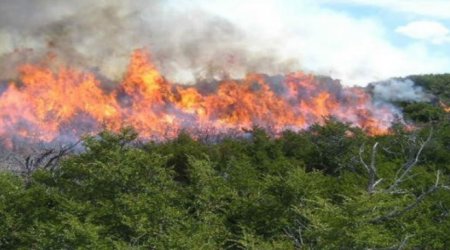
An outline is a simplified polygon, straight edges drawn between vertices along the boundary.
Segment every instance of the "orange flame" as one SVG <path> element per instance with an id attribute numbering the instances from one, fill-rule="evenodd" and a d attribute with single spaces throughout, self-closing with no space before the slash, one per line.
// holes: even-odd
<path id="1" fill-rule="evenodd" d="M 50 142 L 63 137 L 76 138 L 83 134 L 95 132 L 106 128 L 117 132 L 122 126 L 133 126 L 143 138 L 159 140 L 176 136 L 180 130 L 197 131 L 204 129 L 222 133 L 229 131 L 242 131 L 256 125 L 267 129 L 275 135 L 286 129 L 304 129 L 315 123 L 322 123 L 327 116 L 333 116 L 342 121 L 349 122 L 371 134 L 382 134 L 387 132 L 391 124 L 395 119 L 395 113 L 387 106 L 377 107 L 371 100 L 370 96 L 361 88 L 342 88 L 337 82 L 324 82 L 304 73 L 294 73 L 276 78 L 258 74 L 249 74 L 244 80 L 224 80 L 207 90 L 195 85 L 191 86 L 171 84 L 162 76 L 151 62 L 148 53 L 143 50 L 136 50 L 133 54 L 127 71 L 121 84 L 112 91 L 104 90 L 94 74 L 63 67 L 56 72 L 46 68 L 34 65 L 23 65 L 20 69 L 20 84 L 11 83 L 0 95 L 0 138 L 11 140 L 15 138 L 23 138 L 29 140 Z"/>
<path id="2" fill-rule="evenodd" d="M 450 112 L 450 106 L 445 104 L 443 104 L 445 103 L 441 101 L 439 102 L 441 106 L 444 110 L 446 112 Z"/>

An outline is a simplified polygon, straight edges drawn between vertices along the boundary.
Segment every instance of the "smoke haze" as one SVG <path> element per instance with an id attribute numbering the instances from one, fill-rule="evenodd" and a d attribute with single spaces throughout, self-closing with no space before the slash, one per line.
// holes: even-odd
<path id="1" fill-rule="evenodd" d="M 188 9 L 179 8 L 164 1 L 95 1 L 83 0 L 79 1 L 21 0 L 0 1 L 0 75 L 1 79 L 15 78 L 15 67 L 20 63 L 46 60 L 53 64 L 61 62 L 74 66 L 80 66 L 96 71 L 109 78 L 116 80 L 121 78 L 130 54 L 134 49 L 144 47 L 151 51 L 153 60 L 161 71 L 172 81 L 192 83 L 198 78 L 243 77 L 249 70 L 268 73 L 282 73 L 299 68 L 293 58 L 283 58 L 275 51 L 267 48 L 262 41 L 254 42 L 241 30 L 224 18 L 207 13 L 198 6 L 193 5 Z"/>
<path id="2" fill-rule="evenodd" d="M 386 101 L 390 102 L 395 101 L 414 101 L 418 102 L 429 101 L 429 94 L 426 94 L 420 86 L 415 86 L 414 82 L 410 79 L 400 80 L 393 79 L 375 84 L 374 85 L 373 94 L 375 99 L 378 100 Z"/>

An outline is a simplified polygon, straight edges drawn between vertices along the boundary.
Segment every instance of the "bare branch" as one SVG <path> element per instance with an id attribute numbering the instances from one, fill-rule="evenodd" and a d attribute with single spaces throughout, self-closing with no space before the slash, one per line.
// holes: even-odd
<path id="1" fill-rule="evenodd" d="M 303 234 L 302 233 L 304 227 L 305 229 L 305 227 L 300 221 L 296 220 L 297 225 L 298 223 L 298 228 L 295 230 L 288 228 L 290 229 L 284 229 L 285 234 L 294 241 L 295 249 L 302 249 L 302 246 L 304 246 Z"/>
<path id="2" fill-rule="evenodd" d="M 428 144 L 432 137 L 433 131 L 434 130 L 430 130 L 430 132 L 426 140 L 421 142 L 419 148 L 415 154 L 415 156 L 404 164 L 402 168 L 399 169 L 396 176 L 400 176 L 395 179 L 395 180 L 393 184 L 386 191 L 391 192 L 398 187 L 399 184 L 402 183 L 408 174 L 417 164 L 425 146 Z"/>
<path id="3" fill-rule="evenodd" d="M 402 215 L 418 206 L 426 197 L 436 191 L 440 188 L 444 187 L 446 186 L 440 186 L 439 183 L 440 171 L 437 171 L 435 184 L 429 188 L 429 189 L 418 196 L 414 202 L 400 210 L 394 210 L 389 213 L 385 215 L 372 220 L 371 222 L 375 223 L 382 222 L 389 220 Z"/>
<path id="4" fill-rule="evenodd" d="M 51 170 L 54 170 L 58 164 L 59 160 L 77 146 L 81 141 L 77 142 L 66 146 L 59 147 L 61 148 L 57 150 L 52 148 L 50 149 L 45 149 L 39 153 L 38 153 L 37 149 L 35 155 L 29 155 L 25 157 L 23 161 L 19 160 L 16 156 L 15 159 L 16 161 L 23 166 L 23 174 L 29 175 L 33 172 L 39 168 Z"/>
<path id="5" fill-rule="evenodd" d="M 409 240 L 412 236 L 410 235 L 406 235 L 404 239 L 402 241 L 397 249 L 398 250 L 406 249 L 405 248 Z"/>
<path id="6" fill-rule="evenodd" d="M 437 170 L 436 177 L 435 186 L 438 186 L 440 177 L 440 170 Z"/>
<path id="7" fill-rule="evenodd" d="M 362 155 L 364 151 L 364 145 L 365 147 L 364 143 L 360 148 L 359 153 L 360 162 L 361 162 L 364 167 L 365 167 L 368 172 L 370 171 L 368 166 L 365 162 L 362 156 Z"/>
<path id="8" fill-rule="evenodd" d="M 59 161 L 62 157 L 66 155 L 80 143 L 82 141 L 77 141 L 77 142 L 68 146 L 62 148 L 55 154 L 52 157 L 51 156 L 43 167 L 44 169 L 48 169 L 53 170 L 57 166 Z"/>
<path id="9" fill-rule="evenodd" d="M 374 192 L 376 187 L 382 180 L 383 179 L 377 179 L 376 156 L 377 152 L 378 142 L 376 142 L 373 146 L 372 148 L 370 165 L 367 165 L 367 164 L 364 160 L 362 155 L 364 151 L 364 145 L 361 146 L 359 152 L 360 161 L 362 164 L 366 169 L 368 173 L 369 180 L 367 189 L 370 194 Z"/>
<path id="10" fill-rule="evenodd" d="M 379 179 L 373 184 L 373 186 L 374 190 L 376 186 L 380 183 L 382 183 L 380 182 L 384 179 L 381 178 Z"/>

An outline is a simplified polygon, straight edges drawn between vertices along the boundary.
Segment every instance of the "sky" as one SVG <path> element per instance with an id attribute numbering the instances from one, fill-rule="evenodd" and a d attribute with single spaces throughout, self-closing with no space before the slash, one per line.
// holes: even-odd
<path id="1" fill-rule="evenodd" d="M 247 0 L 209 1 L 197 0 L 196 3 L 204 9 L 227 19 L 241 29 L 259 48 L 263 43 L 269 49 L 276 50 L 280 55 L 298 60 L 303 70 L 331 76 L 340 79 L 347 85 L 364 85 L 370 82 L 393 77 L 415 74 L 450 72 L 450 1 L 446 0 Z M 183 8 L 189 8 L 189 4 L 174 0 L 174 4 Z"/>

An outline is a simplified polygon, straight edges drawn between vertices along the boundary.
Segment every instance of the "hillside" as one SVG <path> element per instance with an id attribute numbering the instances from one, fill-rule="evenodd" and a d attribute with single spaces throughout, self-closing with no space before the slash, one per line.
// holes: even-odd
<path id="1" fill-rule="evenodd" d="M 77 154 L 54 150 L 38 152 L 24 160 L 21 173 L 0 172 L 0 249 L 28 248 L 43 249 L 90 248 L 99 249 L 339 249 L 447 249 L 450 245 L 450 118 L 443 105 L 450 105 L 450 74 L 413 76 L 408 77 L 438 98 L 425 102 L 398 102 L 407 119 L 414 122 L 414 128 L 396 124 L 388 134 L 370 136 L 361 129 L 328 117 L 323 125 L 316 124 L 307 130 L 296 132 L 286 131 L 274 139 L 263 129 L 255 127 L 242 137 L 225 136 L 219 140 L 204 135 L 194 139 L 186 133 L 162 143 L 140 141 L 134 129 L 123 129 L 120 133 L 102 132 L 97 136 L 84 138 L 84 150 Z"/>

